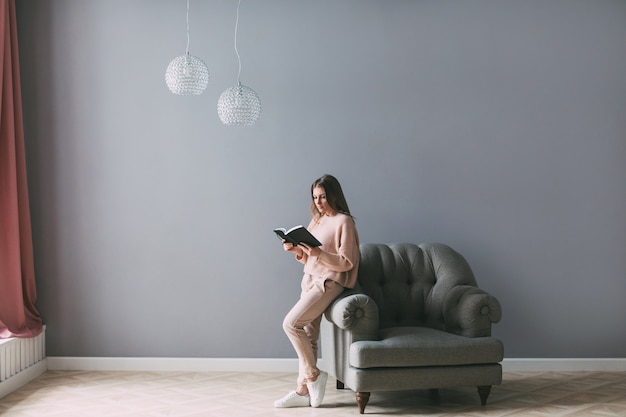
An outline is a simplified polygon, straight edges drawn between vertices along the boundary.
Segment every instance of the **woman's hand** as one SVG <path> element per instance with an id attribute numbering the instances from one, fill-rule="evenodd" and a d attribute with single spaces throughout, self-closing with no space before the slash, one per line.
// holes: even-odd
<path id="1" fill-rule="evenodd" d="M 295 246 L 291 243 L 286 241 L 283 241 L 283 249 L 287 252 L 294 253 L 297 255 L 301 256 L 302 254 L 302 249 L 297 246 Z"/>
<path id="2" fill-rule="evenodd" d="M 321 253 L 321 249 L 318 247 L 312 247 L 304 243 L 300 243 L 299 246 L 305 254 L 306 254 L 310 257 L 318 257 Z"/>

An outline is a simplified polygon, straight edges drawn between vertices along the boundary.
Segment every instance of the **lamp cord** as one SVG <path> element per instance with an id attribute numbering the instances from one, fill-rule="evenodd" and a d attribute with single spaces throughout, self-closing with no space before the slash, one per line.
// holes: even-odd
<path id="1" fill-rule="evenodd" d="M 234 46 L 238 61 L 239 66 L 237 79 L 238 83 L 239 84 L 240 84 L 240 80 L 241 68 L 242 68 L 240 55 L 237 48 L 237 35 L 238 29 L 239 11 L 241 0 L 239 0 L 236 12 L 235 28 L 234 41 Z"/>
<path id="2" fill-rule="evenodd" d="M 186 17 L 187 31 L 187 38 L 186 55 L 189 55 L 190 35 L 189 15 L 189 0 L 187 0 L 187 13 Z"/>

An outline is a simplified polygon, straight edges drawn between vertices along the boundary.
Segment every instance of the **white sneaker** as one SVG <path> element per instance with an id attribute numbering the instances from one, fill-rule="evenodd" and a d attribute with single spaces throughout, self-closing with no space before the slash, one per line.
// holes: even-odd
<path id="1" fill-rule="evenodd" d="M 294 390 L 289 392 L 286 396 L 274 402 L 274 407 L 278 408 L 307 407 L 310 406 L 310 395 L 300 395 Z"/>
<path id="2" fill-rule="evenodd" d="M 316 408 L 320 406 L 324 397 L 326 385 L 328 375 L 325 371 L 321 371 L 316 380 L 312 382 L 307 383 L 307 386 L 311 400 L 311 406 Z"/>

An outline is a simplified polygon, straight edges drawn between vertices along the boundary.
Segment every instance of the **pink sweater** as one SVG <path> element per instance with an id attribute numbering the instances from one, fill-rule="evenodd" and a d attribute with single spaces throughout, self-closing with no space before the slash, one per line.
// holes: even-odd
<path id="1" fill-rule="evenodd" d="M 308 257 L 305 253 L 302 258 L 296 257 L 304 266 L 304 273 L 314 276 L 326 278 L 335 281 L 345 288 L 353 288 L 356 284 L 359 260 L 360 261 L 359 240 L 354 221 L 350 216 L 339 213 L 333 216 L 322 216 L 318 224 L 312 221 L 307 228 L 322 244 L 321 253 L 318 257 Z"/>

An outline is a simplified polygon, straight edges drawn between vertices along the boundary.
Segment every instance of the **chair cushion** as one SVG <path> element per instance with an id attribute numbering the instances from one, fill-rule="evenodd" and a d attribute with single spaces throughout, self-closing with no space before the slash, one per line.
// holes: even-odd
<path id="1" fill-rule="evenodd" d="M 496 363 L 503 359 L 503 345 L 500 340 L 490 337 L 469 338 L 426 327 L 393 327 L 379 330 L 380 340 L 375 341 L 367 340 L 353 342 L 350 347 L 350 365 L 357 368 L 439 366 Z"/>

